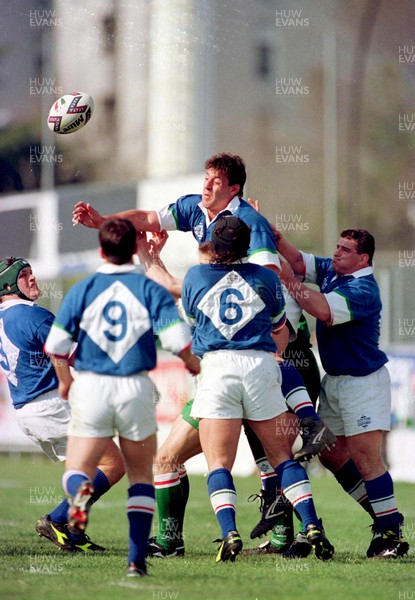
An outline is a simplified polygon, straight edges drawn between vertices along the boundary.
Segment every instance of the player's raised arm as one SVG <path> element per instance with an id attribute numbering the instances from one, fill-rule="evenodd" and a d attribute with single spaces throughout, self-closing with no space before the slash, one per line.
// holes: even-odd
<path id="1" fill-rule="evenodd" d="M 305 266 L 304 261 L 302 255 L 299 250 L 298 250 L 283 237 L 280 231 L 274 228 L 274 234 L 276 239 L 277 249 L 280 254 L 287 260 L 293 271 L 296 275 L 305 276 Z"/>
<path id="2" fill-rule="evenodd" d="M 293 271 L 287 263 L 282 263 L 281 268 L 280 277 L 290 294 L 302 309 L 318 319 L 330 325 L 332 317 L 330 307 L 326 299 L 325 294 L 306 286 L 297 279 Z"/>
<path id="3" fill-rule="evenodd" d="M 282 234 L 270 221 L 269 224 L 273 232 L 275 239 L 278 252 L 288 261 L 295 274 L 303 276 L 305 275 L 305 267 L 301 253 L 297 249 L 284 239 Z M 248 197 L 247 202 L 258 212 L 260 212 L 259 202 Z M 278 274 L 280 270 L 267 264 L 266 266 L 273 269 Z"/>
<path id="4" fill-rule="evenodd" d="M 102 215 L 88 203 L 80 202 L 74 206 L 72 221 L 74 225 L 81 224 L 87 227 L 96 229 L 100 227 L 103 222 L 109 219 L 116 218 L 125 218 L 130 220 L 138 231 L 160 231 L 160 222 L 156 211 L 146 211 L 133 209 L 109 215 Z"/>
<path id="5" fill-rule="evenodd" d="M 169 236 L 166 231 L 154 233 L 150 241 L 147 241 L 145 233 L 138 234 L 137 245 L 137 254 L 140 264 L 145 267 L 147 276 L 154 281 L 164 287 L 177 299 L 181 297 L 181 293 L 182 281 L 170 274 L 160 257 L 159 253 L 164 246 Z"/>

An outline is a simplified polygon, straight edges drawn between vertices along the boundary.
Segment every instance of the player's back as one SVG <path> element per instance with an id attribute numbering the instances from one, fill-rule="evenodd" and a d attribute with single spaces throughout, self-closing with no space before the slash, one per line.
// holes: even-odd
<path id="1" fill-rule="evenodd" d="M 242 262 L 229 265 L 199 265 L 190 269 L 184 280 L 182 300 L 188 323 L 195 328 L 193 336 L 193 349 L 196 354 L 202 355 L 206 352 L 221 349 L 231 349 L 235 350 L 254 349 L 275 352 L 276 347 L 270 335 L 274 326 L 285 321 L 284 303 L 280 281 L 276 274 L 269 269 L 246 262 Z"/>
<path id="2" fill-rule="evenodd" d="M 178 319 L 177 310 L 172 296 L 163 288 L 145 276 L 133 265 L 125 265 L 125 269 L 121 266 L 102 269 L 87 279 L 76 284 L 69 292 L 54 322 L 63 327 L 78 343 L 75 359 L 75 369 L 80 371 L 87 370 L 110 375 L 127 375 L 153 369 L 156 363 L 156 352 L 154 336 L 154 330 Z"/>

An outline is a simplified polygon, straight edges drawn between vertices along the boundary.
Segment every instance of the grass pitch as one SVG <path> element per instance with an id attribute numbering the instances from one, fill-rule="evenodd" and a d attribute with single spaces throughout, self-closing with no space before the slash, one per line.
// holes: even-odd
<path id="1" fill-rule="evenodd" d="M 1 531 L 0 554 L 0 599 L 45 600 L 143 599 L 148 600 L 270 600 L 275 597 L 284 600 L 390 600 L 410 600 L 415 598 L 414 548 L 415 544 L 415 485 L 397 483 L 395 489 L 399 507 L 405 515 L 405 534 L 411 546 L 409 556 L 401 560 L 375 561 L 366 559 L 365 553 L 371 537 L 369 517 L 344 493 L 331 475 L 310 476 L 318 512 L 322 516 L 328 537 L 336 548 L 335 559 L 323 563 L 312 555 L 305 560 L 287 561 L 274 555 L 238 557 L 235 563 L 215 563 L 217 545 L 211 541 L 221 535 L 207 496 L 206 479 L 202 476 L 190 476 L 191 489 L 185 524 L 186 557 L 180 558 L 151 560 L 148 567 L 153 577 L 132 579 L 125 576 L 127 554 L 126 479 L 122 480 L 93 507 L 88 532 L 91 538 L 108 549 L 107 553 L 68 554 L 58 550 L 44 538 L 39 538 L 34 530 L 36 519 L 51 510 L 63 497 L 60 482 L 62 468 L 40 456 L 15 457 L 3 455 L 0 459 L 0 517 Z M 255 504 L 247 502 L 247 496 L 258 491 L 259 479 L 253 476 L 248 478 L 235 478 L 238 495 L 238 528 L 246 548 L 259 544 L 249 539 L 249 532 L 259 519 L 259 511 Z"/>

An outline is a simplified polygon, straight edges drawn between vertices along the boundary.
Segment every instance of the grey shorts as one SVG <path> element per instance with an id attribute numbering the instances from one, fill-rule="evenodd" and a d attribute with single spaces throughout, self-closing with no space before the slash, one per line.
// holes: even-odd
<path id="1" fill-rule="evenodd" d="M 335 435 L 347 437 L 370 431 L 382 430 L 389 431 L 391 422 L 391 394 L 390 377 L 387 369 L 384 365 L 382 368 L 366 376 L 359 377 L 351 376 L 331 376 L 326 374 L 323 378 L 320 396 L 318 413 L 324 422 L 328 425 Z"/>
<path id="2" fill-rule="evenodd" d="M 61 399 L 58 394 L 58 390 L 53 390 L 40 396 L 36 399 L 28 403 L 16 411 L 17 422 L 23 433 L 39 446 L 53 461 L 64 461 L 66 457 L 67 435 L 70 418 L 70 407 L 68 401 Z"/>

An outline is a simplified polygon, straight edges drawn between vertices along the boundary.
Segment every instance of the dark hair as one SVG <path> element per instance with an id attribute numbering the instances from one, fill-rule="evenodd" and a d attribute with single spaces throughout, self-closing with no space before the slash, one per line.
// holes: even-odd
<path id="1" fill-rule="evenodd" d="M 352 239 L 356 241 L 356 248 L 357 254 L 368 254 L 369 260 L 368 259 L 369 265 L 372 265 L 373 258 L 375 250 L 375 242 L 374 238 L 367 230 L 363 229 L 346 229 L 339 234 L 341 238 L 346 238 Z"/>
<path id="2" fill-rule="evenodd" d="M 244 185 L 246 181 L 246 170 L 244 161 L 240 156 L 227 153 L 220 153 L 208 158 L 205 163 L 205 170 L 212 168 L 219 171 L 224 174 L 226 174 L 228 178 L 228 182 L 230 186 L 237 184 L 240 186 L 237 195 L 242 198 Z"/>
<path id="3" fill-rule="evenodd" d="M 212 234 L 211 246 L 213 255 L 211 262 L 224 264 L 233 262 L 247 256 L 248 249 L 249 249 L 251 229 L 238 217 L 233 215 L 220 217 L 215 224 Z"/>
<path id="4" fill-rule="evenodd" d="M 120 265 L 130 261 L 135 251 L 136 247 L 137 232 L 131 221 L 127 219 L 115 218 L 104 222 L 99 229 L 99 239 L 100 245 L 108 261 L 114 264 Z"/>

